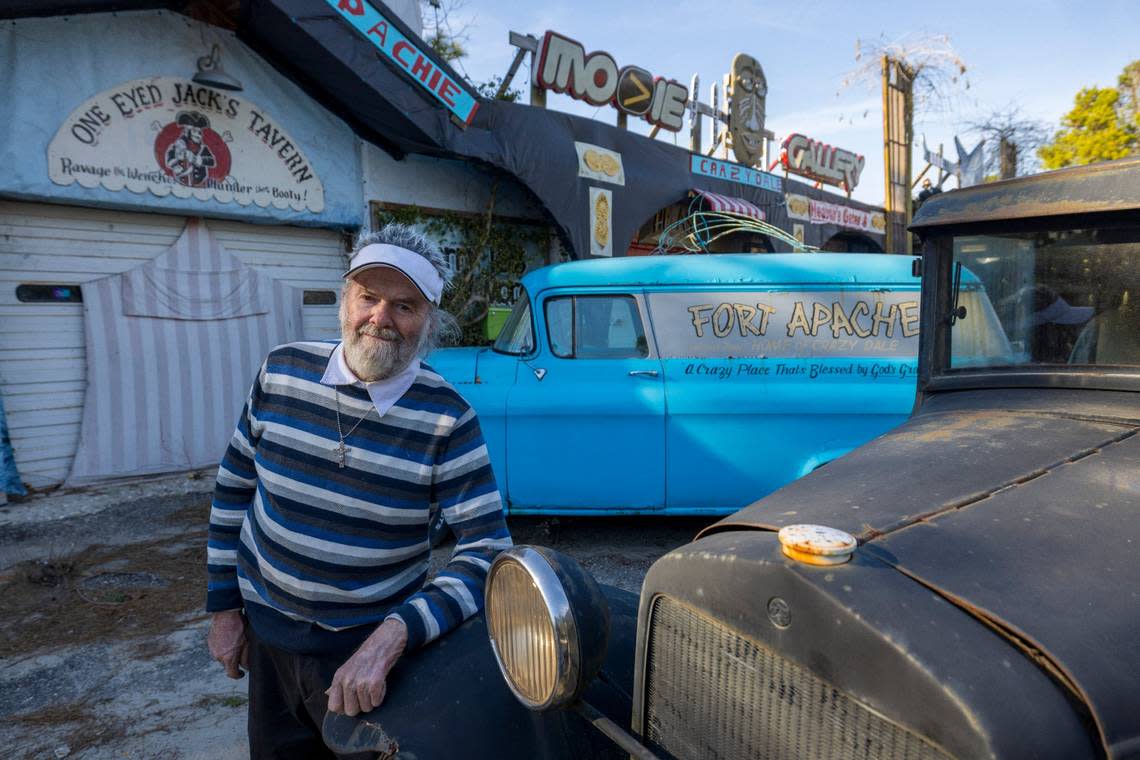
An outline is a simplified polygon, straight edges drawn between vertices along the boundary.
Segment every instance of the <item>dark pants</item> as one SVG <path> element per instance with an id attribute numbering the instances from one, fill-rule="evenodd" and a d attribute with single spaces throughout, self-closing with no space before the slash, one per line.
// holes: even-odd
<path id="1" fill-rule="evenodd" d="M 250 642 L 249 659 L 249 678 L 248 734 L 251 760 L 374 760 L 376 753 L 337 755 L 322 742 L 320 727 L 327 711 L 327 697 L 325 693 L 336 671 L 351 655 L 359 642 L 354 640 L 346 651 L 317 655 L 300 655 L 268 645 L 258 640 L 251 627 L 246 627 Z"/>

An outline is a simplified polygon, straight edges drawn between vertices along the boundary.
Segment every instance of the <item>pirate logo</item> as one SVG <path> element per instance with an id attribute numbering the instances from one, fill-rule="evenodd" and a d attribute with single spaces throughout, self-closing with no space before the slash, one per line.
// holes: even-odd
<path id="1" fill-rule="evenodd" d="M 733 58 L 728 96 L 730 101 L 729 133 L 733 150 L 737 161 L 745 165 L 755 165 L 761 161 L 765 136 L 766 97 L 768 89 L 765 75 L 759 62 L 753 57 L 740 53 Z"/>
<path id="2" fill-rule="evenodd" d="M 155 142 L 155 158 L 163 172 L 181 184 L 190 187 L 204 187 L 213 182 L 220 182 L 228 176 L 231 164 L 231 155 L 224 141 L 210 126 L 209 120 L 201 112 L 179 112 L 175 122 L 166 125 L 159 133 Z"/>

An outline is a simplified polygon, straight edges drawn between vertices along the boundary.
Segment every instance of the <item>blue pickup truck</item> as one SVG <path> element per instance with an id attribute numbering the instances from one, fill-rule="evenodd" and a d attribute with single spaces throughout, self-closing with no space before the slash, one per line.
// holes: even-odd
<path id="1" fill-rule="evenodd" d="M 915 398 L 920 279 L 912 273 L 913 259 L 902 255 L 813 253 L 774 255 L 739 254 L 647 257 L 572 262 L 534 270 L 522 279 L 524 291 L 493 347 L 439 349 L 426 360 L 467 398 L 479 415 L 504 502 L 511 514 L 728 514 L 840 456 L 907 419 Z M 965 271 L 962 298 L 972 314 L 982 314 L 975 342 L 1005 340 L 978 281 Z"/>

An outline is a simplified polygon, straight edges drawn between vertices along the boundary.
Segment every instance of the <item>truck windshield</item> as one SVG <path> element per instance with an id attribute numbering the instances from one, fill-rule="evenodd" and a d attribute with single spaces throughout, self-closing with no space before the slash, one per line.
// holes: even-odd
<path id="1" fill-rule="evenodd" d="M 1140 232 L 1140 228 L 1102 228 L 1016 234 L 955 237 L 953 245 L 953 271 L 958 274 L 957 310 L 948 321 L 951 325 L 951 369 L 1038 365 L 1140 365 Z"/>
<path id="2" fill-rule="evenodd" d="M 532 352 L 535 345 L 533 325 L 529 297 L 525 290 L 523 290 L 520 298 L 515 304 L 502 329 L 493 345 L 493 349 L 498 352 L 515 355 L 524 355 Z"/>

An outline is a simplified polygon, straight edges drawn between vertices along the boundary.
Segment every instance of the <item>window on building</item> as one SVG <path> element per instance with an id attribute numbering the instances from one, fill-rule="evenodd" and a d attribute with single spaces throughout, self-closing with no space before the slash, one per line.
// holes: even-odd
<path id="1" fill-rule="evenodd" d="M 64 284 L 19 284 L 16 289 L 16 294 L 18 301 L 26 303 L 78 303 L 83 301 L 80 285 Z"/>
<path id="2" fill-rule="evenodd" d="M 337 295 L 335 290 L 305 290 L 303 294 L 303 305 L 309 306 L 324 305 L 335 305 L 337 302 Z"/>

